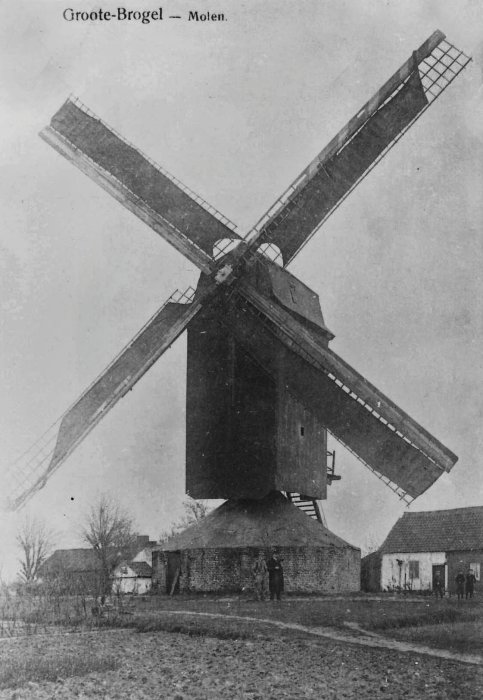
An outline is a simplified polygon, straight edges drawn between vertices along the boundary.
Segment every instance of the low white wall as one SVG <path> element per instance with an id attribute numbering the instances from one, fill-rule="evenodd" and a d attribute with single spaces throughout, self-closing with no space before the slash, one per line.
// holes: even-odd
<path id="1" fill-rule="evenodd" d="M 151 578 L 131 577 L 126 576 L 117 578 L 114 581 L 113 590 L 122 594 L 133 593 L 141 595 L 147 593 L 151 588 Z"/>
<path id="2" fill-rule="evenodd" d="M 399 586 L 404 587 L 405 583 L 411 586 L 413 590 L 432 589 L 432 565 L 441 565 L 446 563 L 446 554 L 443 552 L 432 552 L 430 553 L 398 553 L 384 554 L 382 558 L 381 579 L 381 589 L 385 590 Z M 419 561 L 419 577 L 411 579 L 409 573 L 409 561 Z M 447 578 L 447 567 L 445 567 L 445 579 Z M 445 580 L 445 588 L 448 588 L 448 581 Z M 398 564 L 398 560 L 403 562 L 401 566 Z"/>

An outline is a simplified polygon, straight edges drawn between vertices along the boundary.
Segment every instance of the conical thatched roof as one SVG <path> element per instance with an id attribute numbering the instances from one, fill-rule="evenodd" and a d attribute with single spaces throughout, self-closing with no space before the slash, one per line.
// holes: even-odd
<path id="1" fill-rule="evenodd" d="M 280 492 L 273 492 L 261 500 L 240 500 L 230 499 L 217 508 L 200 521 L 160 545 L 158 549 L 166 551 L 193 549 L 253 547 L 259 548 L 276 547 L 331 547 L 356 549 L 328 530 L 322 524 L 311 518 L 291 503 Z"/>

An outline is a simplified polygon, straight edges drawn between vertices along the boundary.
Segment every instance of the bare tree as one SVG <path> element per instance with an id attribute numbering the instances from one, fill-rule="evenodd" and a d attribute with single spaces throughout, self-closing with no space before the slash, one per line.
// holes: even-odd
<path id="1" fill-rule="evenodd" d="M 93 549 L 99 561 L 102 593 L 107 594 L 110 589 L 110 576 L 113 568 L 134 545 L 136 541 L 136 534 L 132 517 L 117 503 L 109 496 L 103 493 L 95 505 L 91 507 L 82 529 L 82 537 Z"/>
<path id="2" fill-rule="evenodd" d="M 209 505 L 206 501 L 196 500 L 188 496 L 183 502 L 184 514 L 180 522 L 180 527 L 186 527 L 197 522 L 205 517 L 209 513 L 211 509 Z"/>
<path id="3" fill-rule="evenodd" d="M 41 567 L 49 555 L 53 545 L 54 537 L 52 532 L 43 521 L 38 519 L 27 516 L 24 520 L 16 537 L 16 542 L 22 553 L 21 559 L 19 557 L 20 569 L 20 577 L 26 583 L 31 583 L 37 579 Z"/>
<path id="4" fill-rule="evenodd" d="M 188 496 L 183 502 L 184 512 L 180 519 L 169 528 L 161 533 L 159 540 L 162 542 L 173 536 L 186 528 L 202 519 L 210 512 L 211 508 L 209 504 L 206 501 L 196 500 Z"/>
<path id="5" fill-rule="evenodd" d="M 370 531 L 367 535 L 364 543 L 361 548 L 362 557 L 374 552 L 378 551 L 381 545 L 380 538 L 374 531 Z"/>

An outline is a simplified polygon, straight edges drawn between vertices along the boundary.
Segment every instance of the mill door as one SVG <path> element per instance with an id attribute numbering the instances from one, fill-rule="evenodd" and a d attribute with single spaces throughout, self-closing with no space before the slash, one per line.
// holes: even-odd
<path id="1" fill-rule="evenodd" d="M 444 588 L 446 588 L 445 579 L 445 565 L 444 564 L 440 565 L 432 565 L 432 585 L 433 591 L 435 588 L 435 582 L 438 574 Z"/>
<path id="2" fill-rule="evenodd" d="M 179 592 L 179 582 L 181 559 L 179 550 L 175 552 L 168 552 L 166 583 L 166 592 L 170 595 L 172 595 Z"/>

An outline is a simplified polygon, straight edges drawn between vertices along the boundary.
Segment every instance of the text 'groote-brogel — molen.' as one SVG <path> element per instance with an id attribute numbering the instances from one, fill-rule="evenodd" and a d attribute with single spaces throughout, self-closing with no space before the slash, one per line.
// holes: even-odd
<path id="1" fill-rule="evenodd" d="M 144 24 L 170 19 L 186 20 L 192 22 L 223 22 L 227 21 L 224 13 L 207 11 L 189 10 L 184 16 L 180 15 L 168 14 L 162 7 L 152 10 L 134 9 L 130 9 L 123 7 L 119 7 L 111 10 L 106 10 L 101 8 L 94 10 L 78 10 L 71 8 L 64 9 L 62 15 L 64 19 L 69 22 L 104 22 L 115 21 L 140 22 Z"/>

